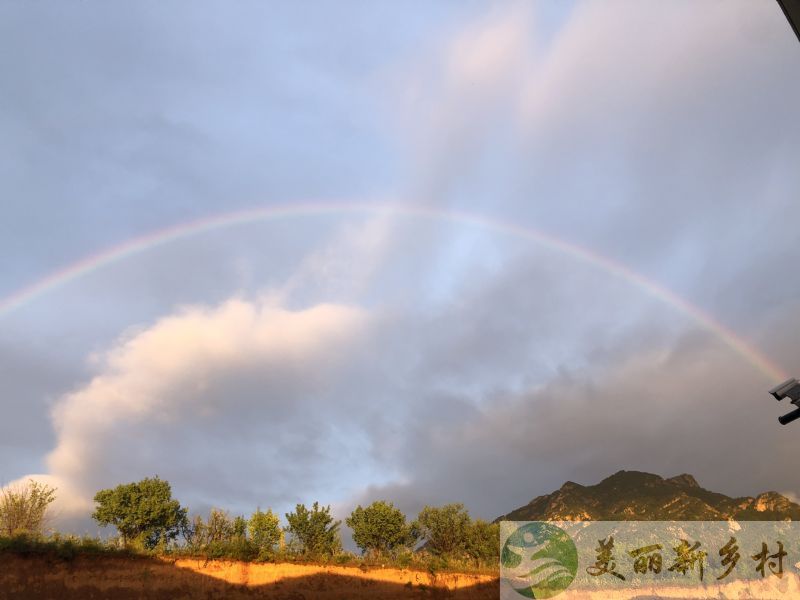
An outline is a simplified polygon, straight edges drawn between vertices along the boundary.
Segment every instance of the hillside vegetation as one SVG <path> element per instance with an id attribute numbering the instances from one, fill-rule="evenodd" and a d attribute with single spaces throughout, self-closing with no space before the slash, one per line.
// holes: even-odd
<path id="1" fill-rule="evenodd" d="M 388 501 L 376 501 L 364 507 L 358 505 L 344 521 L 351 529 L 358 554 L 343 550 L 339 521 L 333 518 L 329 506 L 299 504 L 282 518 L 271 510 L 256 509 L 250 516 L 233 515 L 222 509 L 212 509 L 207 516 L 191 515 L 173 496 L 169 483 L 156 477 L 99 491 L 95 497 L 96 510 L 92 515 L 99 525 L 113 527 L 118 535 L 105 539 L 64 535 L 47 528 L 47 509 L 58 491 L 36 483 L 2 491 L 0 495 L 0 553 L 29 556 L 46 554 L 69 560 L 81 556 L 158 556 L 173 559 L 203 558 L 209 560 L 349 566 L 361 568 L 391 567 L 429 572 L 496 573 L 499 563 L 499 520 L 800 520 L 800 505 L 773 491 L 753 497 L 734 498 L 702 488 L 691 474 L 667 478 L 636 471 L 620 471 L 592 486 L 566 482 L 560 489 L 537 498 L 491 523 L 473 518 L 461 503 L 424 507 L 413 520 Z"/>

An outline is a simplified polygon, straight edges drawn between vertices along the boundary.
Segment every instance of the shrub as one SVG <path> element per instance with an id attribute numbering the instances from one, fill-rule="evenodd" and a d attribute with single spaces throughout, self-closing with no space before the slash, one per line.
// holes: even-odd
<path id="1" fill-rule="evenodd" d="M 224 543 L 230 542 L 233 538 L 235 534 L 235 526 L 234 522 L 226 511 L 216 508 L 212 508 L 209 514 L 205 530 L 205 544 Z"/>
<path id="2" fill-rule="evenodd" d="M 206 520 L 199 516 L 194 516 L 184 535 L 186 542 L 186 550 L 191 554 L 200 555 L 210 558 L 225 558 L 248 561 L 256 559 L 259 555 L 259 549 L 252 541 L 247 538 L 247 520 L 240 516 L 232 519 L 228 512 L 216 508 L 212 508 Z"/>
<path id="3" fill-rule="evenodd" d="M 383 501 L 377 501 L 364 508 L 359 505 L 346 520 L 346 524 L 353 530 L 353 539 L 357 546 L 366 554 L 390 554 L 399 549 L 413 544 L 415 540 L 412 530 L 407 524 L 405 515 L 391 503 Z"/>
<path id="4" fill-rule="evenodd" d="M 486 564 L 499 561 L 499 551 L 500 535 L 499 524 L 495 523 L 489 523 L 481 519 L 477 519 L 471 523 L 467 533 L 467 537 L 465 549 L 467 554 L 477 562 Z"/>
<path id="5" fill-rule="evenodd" d="M 307 556 L 329 556 L 337 553 L 341 548 L 341 542 L 339 536 L 340 521 L 335 521 L 330 514 L 330 506 L 320 507 L 318 502 L 314 502 L 310 511 L 304 504 L 297 504 L 295 512 L 286 514 L 288 525 L 287 530 L 292 534 L 292 543 L 298 552 Z"/>
<path id="6" fill-rule="evenodd" d="M 283 533 L 280 527 L 279 517 L 270 510 L 263 512 L 259 508 L 251 516 L 247 524 L 247 528 L 252 542 L 259 550 L 259 558 L 264 561 L 269 555 L 273 554 L 276 546 L 282 546 L 283 542 Z"/>
<path id="7" fill-rule="evenodd" d="M 26 533 L 34 535 L 42 535 L 49 506 L 55 499 L 56 488 L 32 480 L 26 484 L 3 488 L 0 494 L 0 535 L 9 536 L 19 533 Z"/>
<path id="8" fill-rule="evenodd" d="M 425 548 L 433 554 L 440 555 L 457 555 L 462 554 L 466 551 L 471 524 L 471 520 L 468 513 L 463 504 L 455 503 L 437 507 L 425 506 L 419 514 L 413 526 L 421 539 L 425 540 Z"/>

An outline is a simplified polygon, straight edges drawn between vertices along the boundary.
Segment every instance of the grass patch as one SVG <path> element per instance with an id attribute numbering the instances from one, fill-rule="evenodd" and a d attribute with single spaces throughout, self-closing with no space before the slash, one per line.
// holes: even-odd
<path id="1" fill-rule="evenodd" d="M 78 556 L 130 556 L 138 554 L 130 550 L 111 545 L 99 539 L 86 536 L 64 536 L 56 535 L 48 537 L 20 534 L 9 537 L 0 537 L 0 554 L 11 554 L 19 556 L 34 556 L 45 555 L 52 556 L 65 560 L 71 560 Z"/>

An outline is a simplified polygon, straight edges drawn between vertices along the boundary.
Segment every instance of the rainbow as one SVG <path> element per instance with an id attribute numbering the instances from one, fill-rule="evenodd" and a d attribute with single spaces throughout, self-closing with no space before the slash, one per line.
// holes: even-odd
<path id="1" fill-rule="evenodd" d="M 643 276 L 623 264 L 578 245 L 553 236 L 536 229 L 474 213 L 392 203 L 344 202 L 304 202 L 256 208 L 214 215 L 182 223 L 133 238 L 99 253 L 83 258 L 32 283 L 0 299 L 0 318 L 5 317 L 13 311 L 85 275 L 132 256 L 170 243 L 174 241 L 214 230 L 262 221 L 312 216 L 381 214 L 440 220 L 473 226 L 533 242 L 571 257 L 630 283 L 645 293 L 665 303 L 684 314 L 713 335 L 772 381 L 781 381 L 787 379 L 785 372 L 751 344 L 699 308 L 658 283 Z"/>

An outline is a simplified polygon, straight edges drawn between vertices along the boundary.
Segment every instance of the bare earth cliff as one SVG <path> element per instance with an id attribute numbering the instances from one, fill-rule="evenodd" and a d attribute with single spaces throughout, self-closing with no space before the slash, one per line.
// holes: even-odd
<path id="1" fill-rule="evenodd" d="M 499 582 L 494 576 L 445 573 L 434 575 L 424 572 L 394 569 L 361 570 L 355 567 L 247 563 L 182 559 L 178 560 L 84 556 L 67 561 L 45 556 L 20 556 L 0 555 L 0 598 L 20 600 L 96 600 L 103 599 L 192 600 L 200 598 L 204 600 L 258 598 L 281 600 L 385 600 L 403 598 L 451 598 L 455 600 L 481 600 L 498 597 Z"/>

